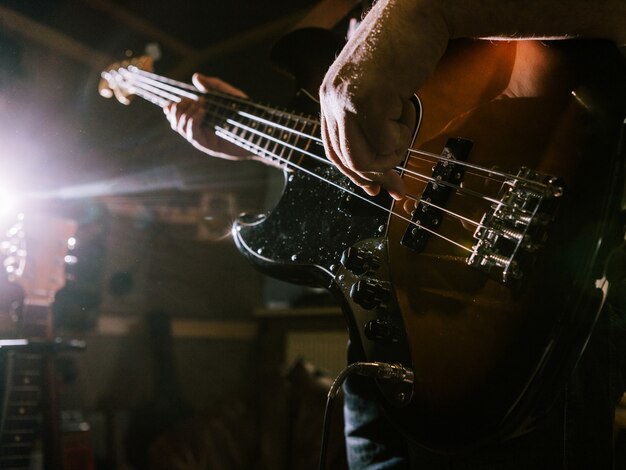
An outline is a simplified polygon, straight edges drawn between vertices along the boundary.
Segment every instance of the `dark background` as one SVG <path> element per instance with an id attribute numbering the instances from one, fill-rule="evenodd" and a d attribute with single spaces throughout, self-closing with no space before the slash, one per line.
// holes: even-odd
<path id="1" fill-rule="evenodd" d="M 271 45 L 294 25 L 314 2 L 310 0 L 151 1 L 147 0 L 1 0 L 0 9 L 0 192 L 11 197 L 15 205 L 0 214 L 0 228 L 10 227 L 18 210 L 59 214 L 78 222 L 76 265 L 65 268 L 72 276 L 58 293 L 53 313 L 57 335 L 86 340 L 86 351 L 65 356 L 62 408 L 76 411 L 90 426 L 96 455 L 103 468 L 126 468 L 123 444 L 139 410 L 150 412 L 149 404 L 176 394 L 194 414 L 213 408 L 217 402 L 254 388 L 253 376 L 266 367 L 283 364 L 299 355 L 300 344 L 329 346 L 322 352 L 329 368 L 336 369 L 344 363 L 345 333 L 342 318 L 323 295 L 274 282 L 257 273 L 238 253 L 229 235 L 230 224 L 239 213 L 268 211 L 280 190 L 283 174 L 256 162 L 232 162 L 211 158 L 197 151 L 171 130 L 160 109 L 137 98 L 128 107 L 98 94 L 101 73 L 115 62 L 141 55 L 148 45 L 159 48 L 162 57 L 155 64 L 156 73 L 187 82 L 195 70 L 221 77 L 260 101 L 284 106 L 295 92 L 291 78 L 270 66 Z M 12 301 L 20 296 L 16 285 L 0 278 L 0 337 L 21 336 L 9 309 Z M 299 314 L 296 307 L 304 306 L 322 309 Z M 299 331 L 305 335 L 289 340 L 287 331 Z M 165 348 L 154 353 L 155 334 L 158 339 Z"/>
<path id="2" fill-rule="evenodd" d="M 58 188 L 73 184 L 83 184 L 182 161 L 198 162 L 198 158 L 189 157 L 190 149 L 165 128 L 166 124 L 157 109 L 151 110 L 143 103 L 127 109 L 102 98 L 96 93 L 101 72 L 114 62 L 142 55 L 148 44 L 157 44 L 162 56 L 155 66 L 157 73 L 188 82 L 194 71 L 221 76 L 260 100 L 281 103 L 292 93 L 287 78 L 272 70 L 267 57 L 272 43 L 292 25 L 312 2 L 308 1 L 284 1 L 260 2 L 241 0 L 223 2 L 209 1 L 152 2 L 146 1 L 80 0 L 15 1 L 0 1 L 0 46 L 2 89 L 2 132 L 4 171 L 14 185 L 27 189 Z M 215 163 L 218 170 L 212 180 L 221 180 L 223 165 Z"/>

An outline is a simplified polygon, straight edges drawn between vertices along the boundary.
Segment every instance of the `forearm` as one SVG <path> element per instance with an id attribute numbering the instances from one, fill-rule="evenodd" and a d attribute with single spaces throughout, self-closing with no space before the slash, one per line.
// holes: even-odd
<path id="1" fill-rule="evenodd" d="M 594 38 L 611 40 L 619 44 L 626 43 L 626 0 L 599 0 L 593 3 L 588 0 L 378 0 L 327 72 L 320 90 L 322 133 L 328 158 L 354 182 L 373 194 L 382 186 L 398 195 L 403 193 L 403 182 L 393 169 L 405 154 L 414 130 L 414 112 L 410 100 L 414 91 L 420 89 L 437 66 L 451 38 Z"/>
<path id="2" fill-rule="evenodd" d="M 403 99 L 408 98 L 431 74 L 445 50 L 449 39 L 462 37 L 479 38 L 570 38 L 579 37 L 609 39 L 619 44 L 626 43 L 626 0 L 600 0 L 594 3 L 587 0 L 378 0 L 330 69 L 325 86 L 343 89 L 344 97 L 356 100 L 366 95 L 368 87 L 385 83 Z"/>

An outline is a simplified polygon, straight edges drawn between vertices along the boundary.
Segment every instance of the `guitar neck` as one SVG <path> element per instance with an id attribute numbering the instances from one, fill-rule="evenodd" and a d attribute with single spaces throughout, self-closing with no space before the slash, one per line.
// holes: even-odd
<path id="1" fill-rule="evenodd" d="M 242 99 L 216 93 L 205 95 L 206 107 L 205 123 L 214 129 L 217 136 L 237 145 L 266 160 L 270 163 L 284 166 L 292 162 L 299 163 L 303 155 L 310 153 L 324 159 L 322 148 L 318 143 L 319 121 L 313 118 L 270 107 Z"/>
<path id="2" fill-rule="evenodd" d="M 5 390 L 2 403 L 2 419 L 0 423 L 0 468 L 31 469 L 37 469 L 42 468 L 43 451 L 41 443 L 43 430 L 42 409 L 43 381 L 43 354 L 20 352 L 13 350 L 2 355 L 1 360 L 3 364 Z"/>
<path id="3" fill-rule="evenodd" d="M 286 166 L 299 163 L 304 155 L 310 155 L 317 159 L 325 159 L 319 135 L 319 120 L 314 117 L 296 113 L 262 104 L 243 98 L 213 90 L 201 95 L 192 85 L 166 78 L 159 75 L 129 67 L 116 72 L 121 78 L 116 79 L 118 83 L 122 82 L 129 92 L 161 107 L 166 107 L 172 102 L 178 102 L 182 98 L 198 99 L 199 95 L 204 99 L 206 112 L 204 124 L 210 127 L 218 137 L 228 141 L 275 165 Z"/>
<path id="4" fill-rule="evenodd" d="M 53 339 L 52 313 L 50 305 L 44 305 L 30 304 L 26 302 L 23 307 L 19 322 L 19 330 L 22 337 L 49 341 Z"/>
<path id="5" fill-rule="evenodd" d="M 56 434 L 56 424 L 53 431 L 47 428 L 57 420 L 51 406 L 55 407 L 56 396 L 54 392 L 54 376 L 53 359 L 43 351 L 32 346 L 32 341 L 39 341 L 43 344 L 52 339 L 51 311 L 49 305 L 35 305 L 25 302 L 20 317 L 20 334 L 24 339 L 9 341 L 4 346 L 8 351 L 0 357 L 4 372 L 4 393 L 1 408 L 0 433 L 0 468 L 29 469 L 43 469 L 44 451 L 50 460 L 50 449 L 44 449 L 49 443 L 43 441 L 43 435 Z"/>
<path id="6" fill-rule="evenodd" d="M 10 279 L 20 285 L 24 293 L 24 297 L 18 323 L 17 338 L 0 341 L 0 358 L 3 368 L 2 413 L 0 423 L 0 468 L 25 469 L 63 469 L 55 360 L 57 342 L 53 340 L 52 309 L 55 295 L 65 284 L 64 266 L 63 262 L 67 253 L 69 239 L 75 235 L 76 222 L 47 214 L 20 215 L 19 221 L 8 233 L 12 238 L 6 242 L 8 253 L 15 254 L 5 260 Z"/>

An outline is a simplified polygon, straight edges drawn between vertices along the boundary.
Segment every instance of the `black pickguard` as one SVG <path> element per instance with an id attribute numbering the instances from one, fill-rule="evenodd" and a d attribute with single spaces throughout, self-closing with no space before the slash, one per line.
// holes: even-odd
<path id="1" fill-rule="evenodd" d="M 332 165 L 305 156 L 293 171 L 285 170 L 285 189 L 277 205 L 268 215 L 241 217 L 233 226 L 233 237 L 239 250 L 262 272 L 281 280 L 309 286 L 328 288 L 335 297 L 344 314 L 355 359 L 400 364 L 410 368 L 410 354 L 404 324 L 394 296 L 387 300 L 383 308 L 365 308 L 352 298 L 351 289 L 361 278 L 342 265 L 341 256 L 348 248 L 357 246 L 375 252 L 380 258 L 380 266 L 367 275 L 389 283 L 390 275 L 388 264 L 386 236 L 393 200 L 385 190 L 375 197 L 370 197 L 352 183 Z M 291 72 L 300 91 L 296 94 L 292 108 L 313 116 L 319 113 L 319 104 L 313 98 L 325 71 L 344 42 L 326 30 L 311 28 L 295 31 L 284 38 L 275 46 L 272 57 L 280 67 Z M 386 401 L 400 407 L 406 404 L 412 393 L 402 384 L 379 384 L 379 388 Z M 382 341 L 371 339 L 365 329 L 376 321 L 393 331 L 393 341 Z M 315 144 L 307 150 L 325 160 L 322 144 Z M 415 99 L 416 112 L 421 118 L 421 104 Z"/>
<path id="2" fill-rule="evenodd" d="M 341 254 L 350 247 L 365 245 L 380 253 L 382 263 L 375 275 L 388 281 L 389 277 L 385 238 L 392 199 L 385 191 L 373 199 L 356 188 L 332 166 L 325 165 L 307 169 L 317 176 L 302 171 L 285 172 L 286 182 L 283 194 L 274 210 L 268 215 L 240 218 L 233 227 L 233 237 L 239 250 L 258 269 L 268 275 L 284 281 L 311 286 L 328 288 L 335 297 L 344 314 L 354 354 L 365 360 L 399 364 L 410 368 L 411 361 L 405 329 L 395 298 L 390 298 L 384 309 L 364 308 L 355 301 L 350 293 L 351 288 L 360 279 L 340 264 Z M 380 391 L 387 401 L 401 407 L 407 403 L 412 393 L 404 384 L 390 383 L 379 383 Z M 381 342 L 369 337 L 366 331 L 368 325 L 380 321 L 394 331 L 394 340 Z"/>
<path id="3" fill-rule="evenodd" d="M 237 220 L 234 227 L 234 239 L 239 249 L 250 261 L 267 274 L 282 280 L 310 286 L 328 287 L 343 251 L 358 241 L 379 236 L 386 230 L 388 215 L 387 209 L 391 207 L 391 199 L 386 193 L 371 199 L 352 184 L 332 166 L 323 164 L 309 169 L 316 176 L 300 171 L 293 172 L 285 171 L 286 182 L 283 194 L 275 209 L 268 215 Z M 370 204 L 361 198 L 374 201 L 379 207 Z"/>

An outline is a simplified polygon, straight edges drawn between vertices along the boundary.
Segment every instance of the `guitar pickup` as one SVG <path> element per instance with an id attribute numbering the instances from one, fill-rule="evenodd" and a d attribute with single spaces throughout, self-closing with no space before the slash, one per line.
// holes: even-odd
<path id="1" fill-rule="evenodd" d="M 425 247 L 430 236 L 441 224 L 443 212 L 441 208 L 445 206 L 451 193 L 459 187 L 464 175 L 464 166 L 455 162 L 466 161 L 473 145 L 471 141 L 463 138 L 449 138 L 439 160 L 433 168 L 431 178 L 423 192 L 416 208 L 411 215 L 411 223 L 407 228 L 401 242 L 405 246 L 415 251 L 422 251 Z"/>

